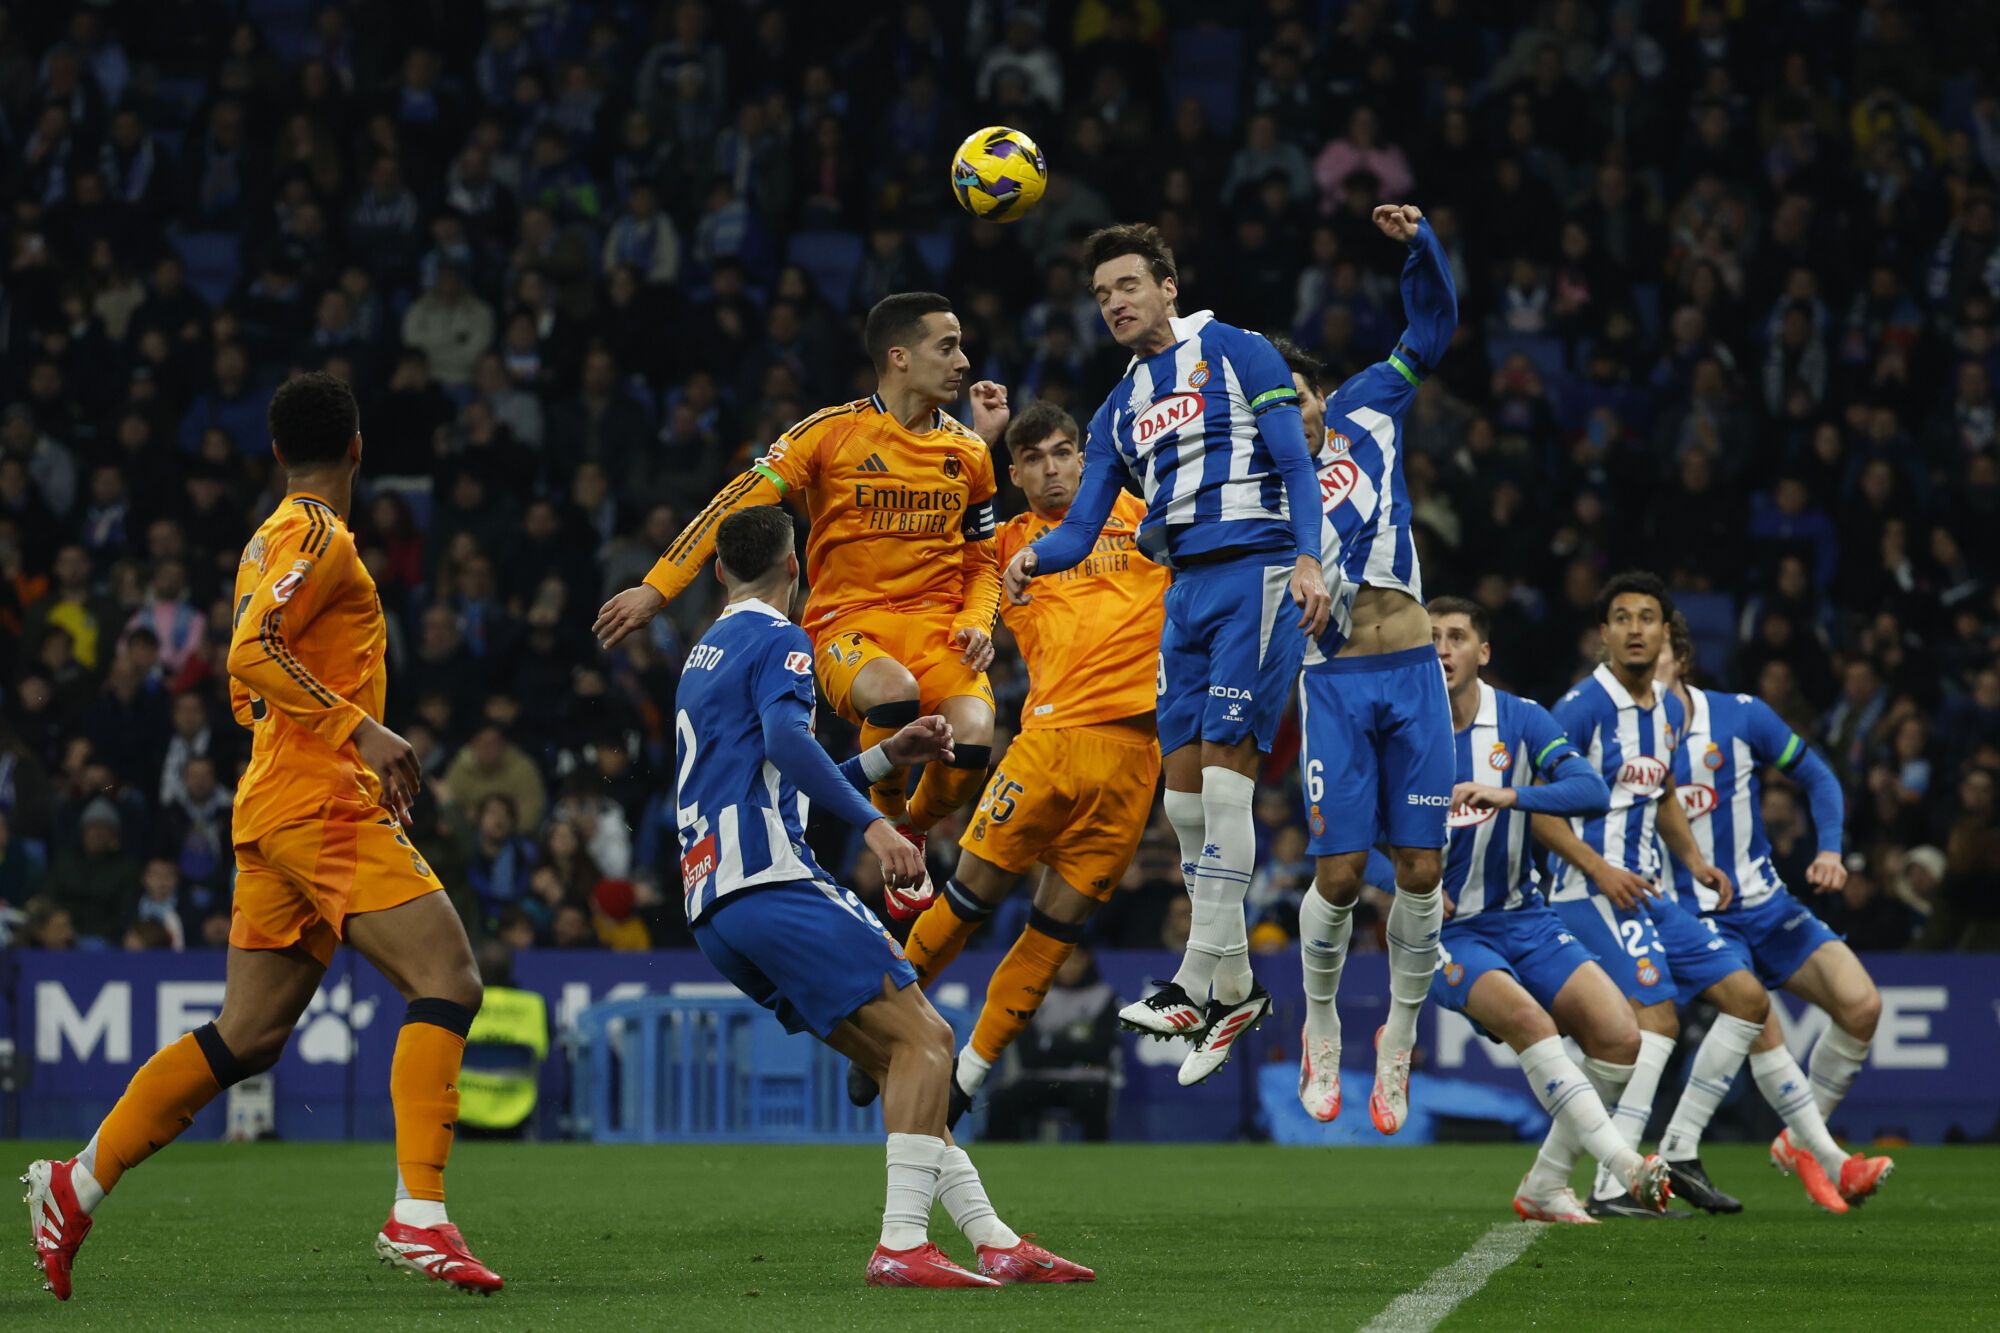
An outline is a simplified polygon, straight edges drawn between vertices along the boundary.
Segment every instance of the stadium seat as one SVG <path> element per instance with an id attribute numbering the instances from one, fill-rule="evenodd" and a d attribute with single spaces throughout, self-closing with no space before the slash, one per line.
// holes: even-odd
<path id="1" fill-rule="evenodd" d="M 1200 26 L 1176 32 L 1171 46 L 1168 81 L 1182 97 L 1192 96 L 1201 103 L 1207 115 L 1211 130 L 1225 139 L 1232 135 L 1239 117 L 1244 59 L 1245 36 L 1237 30 Z"/>
<path id="2" fill-rule="evenodd" d="M 863 257 L 863 240 L 857 233 L 823 230 L 799 233 L 790 240 L 787 253 L 788 261 L 805 269 L 812 279 L 819 295 L 839 311 L 844 311 Z"/>
<path id="3" fill-rule="evenodd" d="M 1674 590 L 1675 602 L 1687 621 L 1696 645 L 1698 663 L 1707 680 L 1725 681 L 1737 633 L 1737 608 L 1734 598 L 1725 593 Z M 1739 687 L 1752 687 L 1756 682 L 1739 682 Z"/>
<path id="4" fill-rule="evenodd" d="M 233 289 L 240 275 L 239 238 L 236 232 L 180 232 L 172 235 L 172 242 L 183 263 L 188 286 L 212 305 L 220 305 Z"/>

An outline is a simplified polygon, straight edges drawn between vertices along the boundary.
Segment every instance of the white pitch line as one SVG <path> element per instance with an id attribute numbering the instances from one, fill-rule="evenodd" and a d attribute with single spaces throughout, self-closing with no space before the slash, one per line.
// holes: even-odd
<path id="1" fill-rule="evenodd" d="M 1473 1246 L 1452 1263 L 1435 1271 L 1421 1286 L 1396 1298 L 1383 1312 L 1363 1328 L 1362 1333 L 1429 1333 L 1459 1305 L 1479 1292 L 1491 1276 L 1518 1259 L 1547 1230 L 1547 1224 L 1518 1222 L 1494 1224 Z"/>

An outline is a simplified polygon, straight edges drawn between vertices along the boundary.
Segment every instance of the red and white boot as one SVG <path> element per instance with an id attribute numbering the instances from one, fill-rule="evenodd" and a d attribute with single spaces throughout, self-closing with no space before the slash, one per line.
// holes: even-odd
<path id="1" fill-rule="evenodd" d="M 67 1301 L 72 1293 L 72 1272 L 75 1255 L 92 1226 L 92 1219 L 79 1204 L 71 1182 L 75 1161 L 37 1160 L 20 1179 L 28 1187 L 23 1199 L 29 1207 L 35 1266 L 44 1273 L 44 1289 L 53 1293 L 58 1300 Z"/>
<path id="2" fill-rule="evenodd" d="M 1410 1048 L 1385 1050 L 1382 1045 L 1386 1027 L 1378 1028 L 1376 1036 L 1376 1076 L 1369 1103 L 1372 1123 L 1384 1135 L 1395 1135 L 1408 1119 L 1408 1091 L 1413 1052 Z"/>
<path id="3" fill-rule="evenodd" d="M 905 1250 L 890 1250 L 878 1244 L 866 1267 L 866 1285 L 873 1287 L 955 1288 L 991 1288 L 1003 1285 L 1000 1281 L 965 1269 L 954 1262 L 932 1242 L 927 1241 L 921 1245 Z"/>
<path id="4" fill-rule="evenodd" d="M 922 879 L 914 885 L 900 886 L 884 883 L 884 907 L 889 916 L 896 921 L 909 921 L 922 914 L 936 898 L 937 891 L 928 871 L 927 858 L 927 833 L 913 831 L 907 821 L 894 824 L 895 831 L 915 847 L 921 857 L 926 857 L 926 867 Z"/>
<path id="5" fill-rule="evenodd" d="M 379 1261 L 444 1282 L 464 1292 L 490 1295 L 504 1287 L 503 1279 L 470 1253 L 458 1228 L 449 1222 L 430 1227 L 419 1227 L 395 1221 L 393 1213 L 377 1235 L 374 1247 Z"/>
<path id="6" fill-rule="evenodd" d="M 1888 1179 L 1894 1168 L 1893 1160 L 1886 1156 L 1868 1157 L 1858 1152 L 1845 1159 L 1836 1185 L 1840 1194 L 1850 1205 L 1859 1205 L 1874 1194 L 1881 1184 Z"/>
<path id="7" fill-rule="evenodd" d="M 1322 1039 L 1316 1041 L 1302 1028 L 1301 1043 L 1301 1064 L 1298 1091 L 1299 1100 L 1306 1111 L 1316 1121 L 1329 1124 L 1338 1117 L 1342 1102 L 1338 1046 L 1330 1040 Z"/>
<path id="8" fill-rule="evenodd" d="M 978 1267 L 981 1274 L 1003 1284 L 1093 1282 L 1095 1277 L 1094 1270 L 1058 1256 L 1034 1243 L 1031 1238 L 1023 1237 L 1013 1246 L 1005 1249 L 982 1245 L 977 1248 Z"/>

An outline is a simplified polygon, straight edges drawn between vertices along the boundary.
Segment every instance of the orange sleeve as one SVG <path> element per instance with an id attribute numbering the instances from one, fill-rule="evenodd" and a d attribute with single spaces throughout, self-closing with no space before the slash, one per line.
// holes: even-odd
<path id="1" fill-rule="evenodd" d="M 995 539 L 994 504 L 997 486 L 991 455 L 982 445 L 964 527 L 962 611 L 953 623 L 953 629 L 975 628 L 990 634 L 1000 612 L 1003 589 L 1000 560 Z"/>
<path id="2" fill-rule="evenodd" d="M 726 516 L 743 509 L 780 503 L 787 493 L 808 487 L 817 476 L 821 447 L 829 436 L 828 413 L 823 412 L 805 419 L 779 437 L 762 457 L 726 487 L 677 536 L 642 581 L 670 602 L 688 587 L 713 555 L 716 529 Z"/>
<path id="3" fill-rule="evenodd" d="M 239 599 L 227 662 L 231 683 L 232 710 L 245 724 L 253 715 L 255 699 L 279 710 L 338 750 L 367 716 L 360 706 L 343 698 L 318 680 L 295 655 L 289 643 L 332 603 L 339 590 L 354 579 L 360 567 L 351 536 L 341 524 L 328 522 L 289 531 L 275 546 L 256 585 Z"/>

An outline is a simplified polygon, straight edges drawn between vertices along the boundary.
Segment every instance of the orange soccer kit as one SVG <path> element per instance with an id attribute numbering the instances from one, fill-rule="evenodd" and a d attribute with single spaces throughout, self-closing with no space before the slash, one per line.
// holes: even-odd
<path id="1" fill-rule="evenodd" d="M 987 785 L 960 846 L 972 855 L 1015 875 L 1039 861 L 1071 887 L 1100 903 L 1110 898 L 1149 822 L 1161 763 L 1154 718 L 1159 640 L 1169 573 L 1140 552 L 1134 540 L 1145 505 L 1125 493 L 1117 500 L 1091 555 L 1073 569 L 1036 581 L 1031 602 L 1004 610 L 1032 678 L 1020 730 Z M 1080 936 L 1080 929 L 1032 912 L 1026 929 L 995 973 L 971 1045 L 989 1063 L 1021 1032 Z M 927 984 L 949 963 L 990 910 L 950 885 L 916 922 L 907 945 L 908 958 Z M 998 545 L 1002 564 L 1059 522 L 1022 514 L 1000 530 Z"/>
<path id="2" fill-rule="evenodd" d="M 873 396 L 822 410 L 787 430 L 753 466 L 728 486 L 677 537 L 644 580 L 669 601 L 681 593 L 713 554 L 716 528 L 728 513 L 802 493 L 810 523 L 805 565 L 810 592 L 802 623 L 815 644 L 818 684 L 833 709 L 861 728 L 863 748 L 878 743 L 919 714 L 907 706 L 885 705 L 866 715 L 853 701 L 854 680 L 870 662 L 886 657 L 905 667 L 918 682 L 918 710 L 934 713 L 949 697 L 968 696 L 994 701 L 986 676 L 964 664 L 951 638 L 963 628 L 990 632 L 999 609 L 1002 580 L 993 540 L 996 481 L 990 450 L 978 435 L 940 410 L 922 433 L 905 427 Z M 929 764 L 907 812 L 919 832 L 969 799 L 985 775 L 985 756 L 963 746 L 955 765 Z M 876 807 L 893 820 L 905 814 L 900 769 L 870 792 Z"/>

